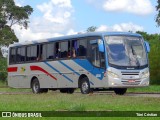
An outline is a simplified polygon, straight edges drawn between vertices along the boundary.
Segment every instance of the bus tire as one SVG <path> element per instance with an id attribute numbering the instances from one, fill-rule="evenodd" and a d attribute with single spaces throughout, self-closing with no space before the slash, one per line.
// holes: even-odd
<path id="1" fill-rule="evenodd" d="M 36 94 L 41 93 L 42 93 L 42 89 L 40 89 L 40 85 L 38 79 L 37 78 L 33 78 L 35 79 L 33 80 L 31 85 L 32 91 L 32 92 Z"/>
<path id="2" fill-rule="evenodd" d="M 126 93 L 127 89 L 128 88 L 115 88 L 114 91 L 117 95 L 124 95 Z"/>
<path id="3" fill-rule="evenodd" d="M 90 86 L 89 81 L 87 77 L 85 77 L 81 80 L 80 85 L 80 89 L 82 94 L 89 94 L 90 92 Z"/>
<path id="4" fill-rule="evenodd" d="M 74 92 L 74 88 L 68 88 L 67 93 L 69 94 L 73 94 Z"/>

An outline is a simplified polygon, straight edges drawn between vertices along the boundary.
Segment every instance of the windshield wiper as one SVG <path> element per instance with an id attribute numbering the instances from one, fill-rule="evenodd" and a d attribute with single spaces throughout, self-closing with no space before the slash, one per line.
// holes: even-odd
<path id="1" fill-rule="evenodd" d="M 132 44 L 131 46 L 132 54 L 136 61 L 137 66 L 140 67 L 140 63 L 137 57 L 137 55 L 134 49 L 133 48 Z"/>

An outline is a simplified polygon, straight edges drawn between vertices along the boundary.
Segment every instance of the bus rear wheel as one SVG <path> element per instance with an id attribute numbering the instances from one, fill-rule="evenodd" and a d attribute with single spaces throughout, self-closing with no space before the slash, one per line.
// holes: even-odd
<path id="1" fill-rule="evenodd" d="M 124 95 L 126 93 L 127 89 L 128 88 L 115 88 L 114 91 L 117 95 Z"/>
<path id="2" fill-rule="evenodd" d="M 41 93 L 42 93 L 42 89 L 40 89 L 40 85 L 38 79 L 36 77 L 32 82 L 31 86 L 32 90 L 32 92 L 36 94 Z"/>
<path id="3" fill-rule="evenodd" d="M 90 90 L 90 86 L 89 81 L 87 77 L 86 77 L 82 79 L 80 83 L 80 89 L 82 94 L 89 94 L 91 89 Z"/>

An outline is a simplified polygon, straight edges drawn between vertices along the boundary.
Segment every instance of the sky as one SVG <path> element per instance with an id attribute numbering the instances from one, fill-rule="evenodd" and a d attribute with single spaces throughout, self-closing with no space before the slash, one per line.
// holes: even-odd
<path id="1" fill-rule="evenodd" d="M 42 39 L 60 36 L 67 35 L 76 34 L 80 32 L 85 32 L 89 26 L 96 26 L 98 31 L 124 31 L 122 32 L 131 31 L 133 32 L 138 31 L 144 31 L 151 34 L 160 33 L 160 28 L 156 27 L 155 18 L 157 13 L 155 7 L 157 4 L 157 0 L 14 0 L 17 6 L 22 6 L 29 5 L 35 10 L 30 17 L 30 21 L 29 26 L 27 30 L 23 29 L 17 25 L 14 25 L 12 28 L 17 36 L 20 42 Z"/>

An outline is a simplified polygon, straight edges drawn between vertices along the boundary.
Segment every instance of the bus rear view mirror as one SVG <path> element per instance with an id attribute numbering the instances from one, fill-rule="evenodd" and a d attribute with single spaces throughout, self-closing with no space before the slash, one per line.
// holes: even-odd
<path id="1" fill-rule="evenodd" d="M 98 39 L 98 47 L 100 52 L 104 52 L 104 45 L 102 40 L 100 39 Z"/>
<path id="2" fill-rule="evenodd" d="M 150 51 L 150 46 L 148 42 L 146 41 L 145 40 L 145 44 L 147 52 L 148 54 Z"/>

